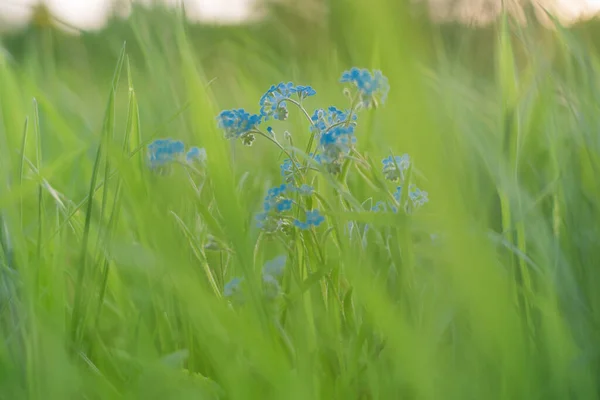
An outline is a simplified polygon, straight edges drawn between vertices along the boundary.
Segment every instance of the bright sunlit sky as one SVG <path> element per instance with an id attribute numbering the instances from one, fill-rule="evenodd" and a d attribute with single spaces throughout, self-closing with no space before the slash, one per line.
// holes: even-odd
<path id="1" fill-rule="evenodd" d="M 102 27 L 115 0 L 43 0 L 55 16 L 71 25 L 84 29 L 93 29 Z M 223 23 L 243 21 L 251 15 L 251 3 L 256 0 L 161 0 L 165 3 L 174 5 L 184 3 L 188 14 L 193 20 L 217 21 Z M 451 19 L 467 21 L 474 20 L 487 20 L 497 15 L 502 0 L 465 0 L 456 2 L 452 0 L 426 0 L 430 4 L 434 18 L 438 16 L 442 19 Z M 600 0 L 530 0 L 541 5 L 561 18 L 564 22 L 600 12 Z M 31 7 L 41 0 L 0 0 L 0 29 L 9 26 L 25 24 L 31 15 Z M 136 0 L 148 4 L 154 0 Z M 449 4 L 454 4 L 450 9 Z M 300 2 L 304 0 L 294 0 Z"/>

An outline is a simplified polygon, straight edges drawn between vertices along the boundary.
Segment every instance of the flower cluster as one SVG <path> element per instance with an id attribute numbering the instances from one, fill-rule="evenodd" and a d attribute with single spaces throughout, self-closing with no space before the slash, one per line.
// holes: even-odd
<path id="1" fill-rule="evenodd" d="M 302 230 L 306 230 L 313 226 L 318 226 L 324 221 L 324 217 L 316 210 L 306 211 L 306 221 L 301 221 L 291 215 L 292 208 L 302 208 L 290 197 L 295 194 L 301 196 L 311 196 L 314 191 L 313 187 L 305 184 L 298 187 L 289 183 L 280 185 L 269 189 L 263 203 L 263 211 L 256 216 L 258 227 L 271 234 L 279 229 L 287 233 L 291 228 L 291 224 Z"/>
<path id="2" fill-rule="evenodd" d="M 311 118 L 313 125 L 311 129 L 318 133 L 322 133 L 328 130 L 329 128 L 343 124 L 356 126 L 357 115 L 349 110 L 343 110 L 339 109 L 334 106 L 330 106 L 327 110 L 321 109 L 317 109 L 313 114 Z"/>
<path id="3" fill-rule="evenodd" d="M 268 299 L 273 299 L 278 296 L 281 290 L 280 283 L 283 277 L 287 258 L 285 255 L 281 255 L 271 260 L 266 262 L 263 267 L 263 288 Z"/>
<path id="4" fill-rule="evenodd" d="M 325 220 L 318 210 L 309 210 L 293 200 L 291 195 L 294 191 L 301 196 L 306 196 L 308 191 L 302 190 L 297 191 L 297 184 L 305 182 L 304 175 L 312 169 L 301 163 L 295 155 L 295 150 L 286 150 L 271 127 L 262 132 L 259 127 L 262 122 L 272 119 L 283 121 L 289 116 L 288 103 L 293 104 L 301 109 L 306 116 L 310 115 L 303 106 L 302 100 L 317 93 L 312 87 L 297 85 L 291 82 L 283 82 L 271 86 L 259 100 L 260 114 L 251 114 L 241 109 L 224 111 L 218 116 L 219 124 L 227 139 L 241 138 L 244 144 L 252 144 L 256 134 L 264 136 L 278 146 L 288 157 L 280 166 L 281 175 L 285 183 L 270 190 L 265 199 L 263 210 L 257 215 L 258 226 L 268 232 L 272 233 L 278 230 L 287 231 L 293 227 L 304 230 L 319 226 Z M 311 126 L 311 138 L 306 152 L 313 161 L 325 167 L 325 170 L 334 175 L 339 174 L 357 143 L 355 132 L 357 124 L 358 113 L 361 109 L 375 107 L 385 102 L 389 91 L 388 79 L 378 70 L 371 72 L 365 69 L 353 68 L 342 74 L 339 82 L 349 84 L 345 91 L 351 101 L 349 109 L 341 109 L 334 106 L 314 111 L 309 119 Z M 406 156 L 384 159 L 384 174 L 390 180 L 403 183 L 405 172 L 410 164 L 410 159 Z M 298 209 L 304 213 L 303 220 L 290 216 L 292 209 Z M 420 195 L 415 202 L 422 205 L 427 197 Z M 311 149 L 313 142 L 316 142 L 316 147 Z M 286 132 L 288 138 L 292 135 Z"/>
<path id="5" fill-rule="evenodd" d="M 371 211 L 376 212 L 387 212 L 387 211 L 389 207 L 391 211 L 396 212 L 397 212 L 397 207 L 394 206 L 382 201 L 378 201 L 371 209 Z"/>
<path id="6" fill-rule="evenodd" d="M 414 207 L 420 207 L 422 206 L 429 201 L 428 197 L 428 193 L 418 188 L 414 185 L 409 186 L 409 198 L 412 202 Z"/>
<path id="7" fill-rule="evenodd" d="M 157 139 L 148 145 L 148 156 L 151 167 L 160 167 L 177 160 L 185 153 L 185 144 L 180 141 L 176 141 L 169 139 Z"/>
<path id="8" fill-rule="evenodd" d="M 409 184 L 408 198 L 412 203 L 412 205 L 415 209 L 422 206 L 429 201 L 427 192 L 420 189 L 413 184 Z M 395 194 L 394 192 L 394 197 L 397 202 L 401 204 L 403 203 L 402 192 L 403 186 L 401 185 L 396 188 Z"/>
<path id="9" fill-rule="evenodd" d="M 324 221 L 324 217 L 320 214 L 318 210 L 312 210 L 306 212 L 305 221 L 301 221 L 297 219 L 294 220 L 294 225 L 298 228 L 304 230 L 308 230 L 313 226 L 317 227 Z"/>
<path id="10" fill-rule="evenodd" d="M 340 81 L 342 83 L 349 83 L 357 88 L 361 107 L 367 108 L 376 107 L 386 101 L 389 90 L 389 84 L 387 79 L 380 71 L 376 70 L 372 73 L 366 69 L 360 69 L 355 67 L 348 71 L 344 72 Z"/>
<path id="11" fill-rule="evenodd" d="M 354 199 L 350 188 L 361 185 L 348 185 L 352 165 L 368 182 L 370 173 L 375 178 L 380 175 L 373 169 L 372 164 L 357 148 L 357 122 L 361 111 L 384 104 L 389 91 L 388 79 L 379 71 L 353 68 L 341 74 L 340 82 L 346 84 L 344 91 L 350 103 L 348 107 L 339 108 L 335 106 L 317 109 L 310 114 L 306 109 L 303 100 L 316 94 L 312 87 L 283 82 L 270 87 L 259 100 L 259 112 L 254 114 L 240 108 L 222 111 L 217 117 L 217 122 L 226 139 L 241 140 L 244 145 L 251 145 L 260 135 L 286 156 L 279 168 L 283 183 L 269 189 L 256 216 L 257 226 L 270 236 L 275 235 L 287 245 L 291 239 L 311 240 L 318 246 L 329 236 L 327 229 L 313 229 L 327 224 L 322 214 L 323 206 L 337 204 L 329 201 L 339 195 L 343 207 L 351 207 Z M 407 153 L 400 156 L 390 155 L 382 160 L 382 173 L 386 180 L 392 182 L 396 192 L 386 192 L 386 201 L 378 201 L 371 209 L 375 212 L 395 212 L 403 211 L 408 214 L 428 202 L 428 193 L 414 186 L 412 161 Z M 173 162 L 192 163 L 203 163 L 206 159 L 206 150 L 196 147 L 186 148 L 183 142 L 161 138 L 148 146 L 149 160 L 152 167 L 164 167 Z M 270 126 L 263 129 L 260 125 L 269 120 L 285 121 L 289 115 L 288 106 L 298 108 L 307 119 L 310 126 L 310 136 L 303 140 L 295 140 L 290 132 L 285 131 L 282 139 Z M 286 256 L 280 256 L 265 263 L 262 270 L 262 291 L 265 298 L 272 300 L 281 294 L 281 283 L 286 263 Z M 223 296 L 237 303 L 244 303 L 244 278 L 236 277 L 224 285 Z M 209 234 L 204 245 L 204 250 L 217 251 L 228 250 L 227 246 Z M 314 189 L 331 183 L 334 193 L 320 193 Z M 348 221 L 349 231 L 360 225 L 356 222 Z M 297 144 L 307 142 L 306 149 L 298 149 Z M 282 233 L 291 235 L 286 238 Z M 299 231 L 307 231 L 308 235 Z"/>
<path id="12" fill-rule="evenodd" d="M 243 143 L 246 145 L 251 145 L 255 138 L 253 133 L 261 122 L 262 117 L 260 115 L 250 114 L 243 109 L 223 110 L 217 117 L 219 127 L 224 130 L 226 139 L 234 139 L 241 138 Z"/>
<path id="13" fill-rule="evenodd" d="M 206 153 L 205 149 L 196 147 L 190 147 L 186 153 L 185 144 L 181 141 L 177 141 L 170 139 L 157 139 L 148 145 L 148 161 L 151 168 L 158 169 L 166 167 L 175 162 L 200 163 L 204 163 L 206 160 Z"/>
<path id="14" fill-rule="evenodd" d="M 192 147 L 191 147 L 186 154 L 186 160 L 188 163 L 199 162 L 197 163 L 202 163 L 206 162 L 207 158 L 206 150 L 204 148 Z"/>
<path id="15" fill-rule="evenodd" d="M 397 203 L 403 205 L 405 209 L 409 208 L 403 197 L 403 187 L 407 181 L 405 174 L 408 170 L 410 166 L 410 160 L 409 155 L 405 154 L 401 156 L 390 156 L 382 160 L 384 177 L 393 182 L 400 182 L 400 186 L 397 186 L 393 196 Z M 427 192 L 420 189 L 413 184 L 410 184 L 407 198 L 412 204 L 412 208 L 419 208 L 429 201 Z M 377 212 L 385 211 L 389 210 L 395 213 L 399 209 L 393 204 L 388 204 L 379 200 L 370 210 Z"/>
<path id="16" fill-rule="evenodd" d="M 295 94 L 300 102 L 305 98 L 315 95 L 316 91 L 311 86 L 294 86 L 293 82 L 283 83 L 283 82 L 276 85 L 272 85 L 262 97 L 259 102 L 260 106 L 260 114 L 264 119 L 265 121 L 272 117 L 277 120 L 285 121 L 289 114 L 286 101 L 290 101 Z"/>
<path id="17" fill-rule="evenodd" d="M 290 159 L 285 159 L 283 163 L 280 166 L 281 175 L 283 179 L 287 182 L 293 179 L 294 174 L 295 170 L 298 166 L 293 163 L 295 162 Z"/>
<path id="18" fill-rule="evenodd" d="M 328 171 L 334 174 L 339 173 L 343 162 L 357 142 L 355 134 L 357 115 L 359 109 L 381 104 L 385 102 L 389 88 L 388 80 L 378 70 L 372 73 L 365 69 L 353 68 L 342 73 L 341 82 L 350 84 L 357 90 L 349 96 L 353 99 L 350 109 L 342 110 L 332 106 L 326 109 L 319 109 L 314 112 L 310 120 L 312 133 L 318 140 L 318 147 L 313 157 L 318 162 L 326 166 Z M 310 86 L 295 85 L 291 82 L 282 82 L 276 85 L 272 85 L 259 100 L 260 114 L 250 114 L 242 109 L 224 110 L 218 117 L 219 125 L 224 131 L 226 139 L 234 139 L 241 138 L 244 144 L 249 145 L 253 143 L 256 133 L 277 140 L 271 127 L 267 128 L 267 134 L 257 129 L 261 123 L 271 118 L 282 121 L 287 119 L 289 113 L 288 102 L 293 103 L 305 111 L 301 103 L 303 99 L 315 95 L 316 91 Z M 286 179 L 291 178 L 294 160 L 290 160 L 287 164 L 283 165 L 282 173 Z"/>
<path id="19" fill-rule="evenodd" d="M 224 285 L 223 296 L 229 298 L 237 297 L 242 294 L 241 293 L 241 287 L 243 280 L 243 278 L 235 277 L 234 278 Z"/>
<path id="20" fill-rule="evenodd" d="M 312 130 L 317 136 L 319 140 L 319 149 L 320 153 L 318 159 L 319 163 L 326 165 L 329 171 L 333 173 L 338 173 L 341 169 L 341 165 L 344 159 L 350 152 L 351 147 L 355 145 L 357 140 L 354 133 L 355 131 L 357 115 L 348 110 L 341 110 L 332 106 L 326 110 L 320 109 L 315 111 L 311 119 L 313 123 Z"/>
<path id="21" fill-rule="evenodd" d="M 410 158 L 408 154 L 403 155 L 394 157 L 390 156 L 382 160 L 383 168 L 383 173 L 386 179 L 393 181 L 404 181 L 404 174 L 410 166 Z"/>
<path id="22" fill-rule="evenodd" d="M 270 300 L 277 298 L 281 292 L 281 281 L 283 277 L 287 260 L 288 259 L 284 254 L 266 262 L 263 267 L 262 276 L 263 293 L 266 298 Z M 239 304 L 244 303 L 243 289 L 244 279 L 239 277 L 233 277 L 224 287 L 223 296 L 232 300 Z"/>

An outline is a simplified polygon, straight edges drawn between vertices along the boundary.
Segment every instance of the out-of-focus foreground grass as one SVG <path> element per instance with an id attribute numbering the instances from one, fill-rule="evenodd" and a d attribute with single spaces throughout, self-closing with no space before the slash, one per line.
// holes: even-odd
<path id="1" fill-rule="evenodd" d="M 459 32 L 450 48 L 435 27 L 414 24 L 398 1 L 337 2 L 322 25 L 291 28 L 287 21 L 272 20 L 257 27 L 231 28 L 217 34 L 186 28 L 175 13 L 139 13 L 111 31 L 84 35 L 59 48 L 54 34 L 46 29 L 27 36 L 14 59 L 4 54 L 0 60 L 0 158 L 1 266 L 0 273 L 0 399 L 132 398 L 157 399 L 455 399 L 585 399 L 598 398 L 600 297 L 600 215 L 599 64 L 596 52 L 574 33 L 560 28 L 545 32 L 543 47 L 539 28 L 518 26 L 505 19 L 490 31 L 488 70 L 468 69 Z M 251 148 L 225 141 L 214 120 L 220 109 L 244 107 L 256 113 L 260 96 L 270 84 L 288 80 L 313 86 L 319 95 L 305 102 L 310 109 L 343 102 L 338 75 L 353 65 L 381 69 L 389 79 L 392 91 L 385 106 L 360 117 L 357 146 L 377 164 L 390 153 L 410 153 L 431 201 L 411 218 L 377 218 L 370 212 L 358 213 L 341 200 L 326 210 L 328 224 L 337 234 L 324 235 L 322 244 L 299 241 L 291 245 L 263 239 L 252 222 L 267 188 L 279 183 L 279 150 L 260 138 Z M 200 196 L 183 171 L 160 177 L 146 169 L 144 145 L 157 137 L 173 137 L 208 150 L 207 183 Z M 221 296 L 224 283 L 233 277 L 258 275 L 263 261 L 287 252 L 285 295 L 274 310 L 254 301 L 242 308 L 232 307 Z M 350 178 L 351 195 L 362 203 L 379 196 L 378 189 Z M 356 217 L 375 226 L 383 234 L 361 237 L 343 230 Z M 297 115 L 290 115 L 294 142 L 307 142 L 308 124 Z M 224 245 L 215 251 L 205 247 L 210 234 Z M 132 33 L 125 47 L 121 29 Z"/>

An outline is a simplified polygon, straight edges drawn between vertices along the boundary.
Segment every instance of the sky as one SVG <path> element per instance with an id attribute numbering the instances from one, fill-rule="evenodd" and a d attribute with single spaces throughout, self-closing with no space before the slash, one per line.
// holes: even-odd
<path id="1" fill-rule="evenodd" d="M 97 29 L 102 27 L 109 14 L 111 4 L 116 0 L 43 0 L 55 16 L 71 25 L 81 29 Z M 175 5 L 185 3 L 187 13 L 192 20 L 215 21 L 222 23 L 233 23 L 247 19 L 251 16 L 251 7 L 253 0 L 162 0 L 163 2 Z M 497 15 L 502 0 L 466 0 L 458 1 L 458 6 L 448 6 L 456 1 L 445 0 L 424 0 L 429 2 L 433 17 L 443 20 L 457 20 L 465 22 L 487 22 Z M 582 17 L 600 12 L 600 0 L 531 0 L 542 5 L 566 23 Z M 31 14 L 31 6 L 41 0 L 0 0 L 0 30 L 26 24 Z M 143 3 L 149 3 L 155 0 L 137 0 Z M 511 0 L 519 3 L 525 0 Z"/>

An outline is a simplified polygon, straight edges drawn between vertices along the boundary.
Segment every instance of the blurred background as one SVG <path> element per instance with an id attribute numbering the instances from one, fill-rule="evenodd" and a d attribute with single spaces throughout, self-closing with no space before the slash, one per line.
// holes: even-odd
<path id="1" fill-rule="evenodd" d="M 31 21 L 37 7 L 44 5 L 50 13 L 59 19 L 79 28 L 86 29 L 98 29 L 104 27 L 111 17 L 117 15 L 124 17 L 130 14 L 132 9 L 131 0 L 88 0 L 84 1 L 72 0 L 3 0 L 0 4 L 0 12 L 2 27 L 8 29 L 24 25 Z M 188 18 L 192 21 L 226 23 L 242 23 L 259 17 L 269 3 L 286 3 L 286 0 L 136 0 L 137 4 L 151 5 L 182 6 L 186 9 Z M 498 15 L 502 6 L 502 0 L 413 0 L 426 3 L 432 18 L 439 21 L 457 21 L 476 24 L 489 23 Z M 568 23 L 594 16 L 600 9 L 600 0 L 544 0 L 540 1 L 522 0 L 515 0 L 506 3 L 515 13 L 523 16 L 524 9 L 531 5 L 538 13 L 543 9 L 560 17 L 563 22 Z M 312 12 L 315 8 L 326 6 L 327 0 L 288 1 L 289 5 L 295 4 L 298 11 Z"/>
<path id="2" fill-rule="evenodd" d="M 84 388 L 97 399 L 133 387 L 132 382 L 149 393 L 164 382 L 151 376 L 138 380 L 138 360 L 190 348 L 189 369 L 218 380 L 234 399 L 288 398 L 263 396 L 266 381 L 301 399 L 307 382 L 319 380 L 324 398 L 350 398 L 365 389 L 362 399 L 381 398 L 533 399 L 600 398 L 597 379 L 600 368 L 600 261 L 597 256 L 600 218 L 599 72 L 600 0 L 143 0 L 0 0 L 0 170 L 24 182 L 23 189 L 0 196 L 0 203 L 13 205 L 18 256 L 29 257 L 31 308 L 39 313 L 15 336 L 12 322 L 0 322 L 4 337 L 23 337 L 27 353 L 7 340 L 0 340 L 0 386 L 11 398 L 76 398 L 64 388 Z M 106 257 L 99 238 L 92 258 L 100 265 L 113 256 L 117 274 L 112 282 L 90 273 L 86 285 L 72 286 L 94 305 L 106 286 L 110 303 L 99 300 L 80 322 L 70 304 L 78 304 L 62 277 L 80 264 L 79 227 L 67 232 L 58 210 L 81 226 L 92 220 L 95 240 L 111 230 L 100 201 L 84 216 L 74 205 L 86 204 L 98 166 L 93 162 L 110 130 L 119 144 L 124 136 L 142 142 L 168 136 L 206 149 L 216 177 L 219 210 L 227 212 L 222 235 L 240 255 L 254 252 L 245 228 L 261 205 L 266 188 L 280 179 L 280 150 L 259 140 L 251 149 L 223 140 L 214 118 L 220 109 L 241 108 L 257 113 L 259 98 L 272 84 L 285 81 L 312 85 L 319 94 L 306 102 L 311 110 L 346 103 L 338 81 L 341 73 L 352 66 L 381 69 L 392 86 L 386 106 L 362 118 L 357 133 L 360 150 L 377 162 L 390 153 L 409 153 L 432 202 L 414 224 L 419 233 L 448 233 L 440 243 L 433 240 L 411 241 L 406 261 L 393 244 L 382 246 L 376 241 L 356 256 L 330 247 L 332 266 L 344 262 L 343 270 L 356 271 L 344 298 L 344 314 L 355 298 L 371 315 L 357 311 L 361 325 L 340 342 L 337 307 L 316 306 L 314 314 L 295 309 L 289 330 L 301 360 L 286 384 L 276 357 L 287 358 L 282 341 L 260 333 L 246 335 L 251 318 L 233 319 L 208 291 L 197 290 L 199 267 L 168 210 L 173 208 L 189 222 L 198 219 L 196 195 L 185 180 L 140 179 L 133 161 L 124 166 L 123 210 L 112 240 L 119 245 Z M 379 275 L 382 290 L 362 279 L 392 262 L 408 266 L 406 279 Z M 302 149 L 309 136 L 307 121 L 294 113 L 279 132 L 289 129 Z M 81 341 L 85 363 L 70 363 L 62 346 Z M 373 197 L 373 188 L 357 178 L 351 190 L 362 201 Z M 250 361 L 231 357 L 228 343 L 240 343 Z M 182 278 L 173 284 L 162 276 L 163 270 Z M 147 340 L 138 335 L 142 319 L 148 326 Z M 380 332 L 390 344 L 382 353 L 378 343 Z M 75 338 L 77 325 L 86 326 L 85 338 Z M 23 180 L 24 159 L 35 161 Z M 136 398 L 182 398 L 157 393 Z M 349 241 L 345 248 L 362 251 L 357 241 Z M 258 366 L 265 371 L 237 379 Z M 434 385 L 442 396 L 425 396 Z M 228 279 L 243 269 L 233 264 Z M 239 190 L 242 206 L 230 200 Z M 0 307 L 9 321 L 13 309 Z M 42 176 L 49 194 L 42 199 Z M 505 8 L 514 18 L 499 18 Z M 75 321 L 67 334 L 66 319 Z M 108 157 L 103 172 L 108 182 Z"/>
<path id="3" fill-rule="evenodd" d="M 88 0 L 84 1 L 72 0 L 3 0 L 0 4 L 1 22 L 4 30 L 24 25 L 31 21 L 37 7 L 44 5 L 51 14 L 73 26 L 84 29 L 98 29 L 104 27 L 110 18 L 116 15 L 124 17 L 130 14 L 132 9 L 131 0 Z M 285 3 L 294 4 L 298 12 L 312 13 L 317 8 L 326 6 L 328 0 L 305 0 L 301 1 L 277 0 L 137 0 L 136 3 L 148 6 L 160 4 L 168 6 L 182 6 L 186 8 L 188 18 L 192 21 L 224 23 L 241 23 L 260 17 L 269 3 Z M 473 24 L 483 24 L 491 22 L 499 14 L 503 1 L 499 0 L 412 0 L 425 3 L 432 18 L 438 21 L 456 21 Z M 504 2 L 517 15 L 524 17 L 524 9 L 531 6 L 539 13 L 544 9 L 560 18 L 565 24 L 594 16 L 600 9 L 600 0 L 544 0 L 540 1 L 522 0 L 514 0 L 510 2 Z"/>
<path id="4" fill-rule="evenodd" d="M 125 40 L 130 36 L 131 26 L 126 21 L 150 21 L 154 26 L 167 24 L 168 18 L 160 18 L 163 11 L 173 13 L 175 9 L 184 9 L 188 23 L 202 31 L 202 35 L 194 35 L 194 40 L 222 35 L 234 35 L 257 38 L 266 47 L 303 56 L 307 48 L 320 49 L 331 39 L 341 46 L 351 34 L 350 16 L 352 9 L 359 10 L 358 2 L 339 0 L 91 0 L 0 0 L 0 36 L 6 50 L 16 57 L 23 53 L 26 39 L 41 30 L 53 30 L 53 45 L 60 46 L 62 40 L 74 42 L 73 37 L 88 31 L 88 37 L 103 34 L 105 38 L 120 37 Z M 518 21 L 546 29 L 552 25 L 547 14 L 554 15 L 563 25 L 590 32 L 591 38 L 595 38 L 596 17 L 600 11 L 600 0 L 399 0 L 398 4 L 410 4 L 413 21 L 424 29 L 419 33 L 425 37 L 440 33 L 441 39 L 449 43 L 461 43 L 461 50 L 475 52 L 468 57 L 470 65 L 475 60 L 490 60 L 486 53 L 491 48 L 488 33 L 504 7 Z M 212 48 L 210 39 L 201 52 L 205 55 Z M 101 45 L 95 52 L 102 56 L 106 55 Z M 455 33 L 461 31 L 460 39 Z M 51 45 L 46 39 L 45 45 Z"/>
<path id="5" fill-rule="evenodd" d="M 510 12 L 517 37 L 513 44 L 516 65 L 522 68 L 533 58 L 548 61 L 557 72 L 564 71 L 564 59 L 559 56 L 562 44 L 548 15 L 552 15 L 576 35 L 581 45 L 589 51 L 596 51 L 600 45 L 599 0 L 429 0 L 383 1 L 370 4 L 359 1 L 337 0 L 141 0 L 0 0 L 0 54 L 15 67 L 20 93 L 13 103 L 23 105 L 22 119 L 31 97 L 43 99 L 42 108 L 54 108 L 54 115 L 64 117 L 64 123 L 77 131 L 72 140 L 84 147 L 94 137 L 101 120 L 107 85 L 111 80 L 115 62 L 125 42 L 139 96 L 141 119 L 149 126 L 158 125 L 169 119 L 172 112 L 186 104 L 185 84 L 180 77 L 180 52 L 174 46 L 176 30 L 183 18 L 196 61 L 211 84 L 212 90 L 220 107 L 240 106 L 254 108 L 254 100 L 275 81 L 292 80 L 326 85 L 337 80 L 338 72 L 355 65 L 387 69 L 389 73 L 401 74 L 406 65 L 386 64 L 383 60 L 409 53 L 411 62 L 438 73 L 445 69 L 464 86 L 485 94 L 495 86 L 498 20 L 504 6 Z M 184 136 L 192 129 L 181 120 L 175 120 L 169 129 Z M 47 132 L 62 128 L 43 119 Z M 390 28 L 382 28 L 381 14 L 389 17 Z"/>

